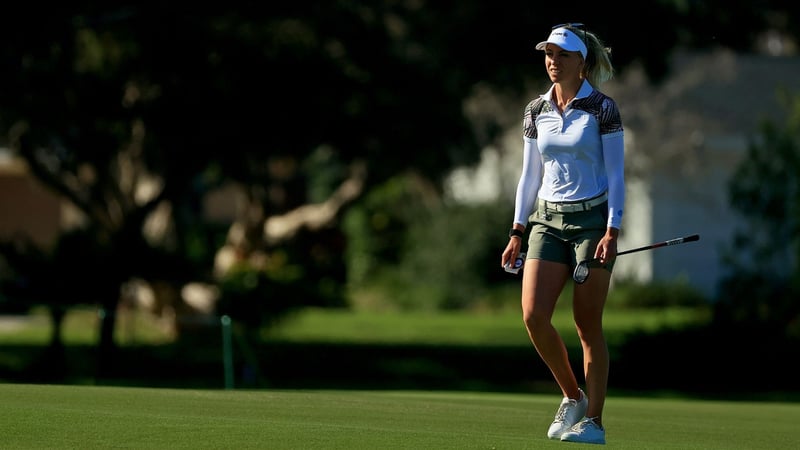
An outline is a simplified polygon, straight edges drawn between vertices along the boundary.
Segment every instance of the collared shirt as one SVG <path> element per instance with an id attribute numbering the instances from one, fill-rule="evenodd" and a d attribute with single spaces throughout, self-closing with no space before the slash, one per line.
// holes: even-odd
<path id="1" fill-rule="evenodd" d="M 524 143 L 523 171 L 518 185 L 514 221 L 525 225 L 537 198 L 553 202 L 586 200 L 608 192 L 609 202 L 609 226 L 620 228 L 624 201 L 624 134 L 620 114 L 614 100 L 592 87 L 585 79 L 575 99 L 568 104 L 562 115 L 552 100 L 554 86 L 526 106 L 523 119 Z"/>

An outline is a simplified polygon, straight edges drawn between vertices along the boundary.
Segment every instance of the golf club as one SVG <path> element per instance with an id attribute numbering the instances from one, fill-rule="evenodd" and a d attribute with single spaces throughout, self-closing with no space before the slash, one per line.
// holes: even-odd
<path id="1" fill-rule="evenodd" d="M 637 248 L 631 249 L 617 253 L 617 256 L 647 250 L 699 240 L 699 233 L 687 236 L 668 240 Z M 595 258 L 583 261 L 576 265 L 573 275 L 573 279 L 577 284 L 581 284 L 585 282 L 589 275 L 589 265 L 598 262 L 600 258 Z"/>

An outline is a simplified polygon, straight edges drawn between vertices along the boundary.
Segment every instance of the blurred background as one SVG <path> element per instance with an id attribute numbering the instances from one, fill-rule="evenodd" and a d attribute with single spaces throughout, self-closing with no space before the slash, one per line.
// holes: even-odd
<path id="1" fill-rule="evenodd" d="M 789 375 L 778 368 L 800 341 L 800 229 L 800 73 L 798 3 L 775 0 L 732 5 L 719 0 L 640 2 L 624 9 L 601 2 L 558 3 L 402 0 L 308 2 L 228 2 L 211 7 L 167 2 L 84 2 L 43 7 L 27 2 L 5 7 L 0 46 L 0 379 L 7 381 L 219 385 L 222 356 L 227 386 L 319 386 L 331 381 L 307 361 L 322 358 L 326 367 L 347 366 L 337 385 L 466 387 L 453 381 L 477 366 L 496 367 L 499 361 L 520 361 L 497 380 L 489 369 L 479 387 L 529 386 L 527 378 L 546 379 L 518 320 L 509 325 L 519 333 L 519 346 L 475 348 L 472 343 L 449 349 L 370 344 L 345 347 L 291 343 L 266 338 L 272 330 L 289 329 L 305 310 L 318 312 L 310 334 L 339 326 L 344 334 L 373 328 L 340 317 L 369 314 L 417 319 L 387 323 L 398 330 L 432 314 L 489 315 L 501 310 L 517 314 L 519 279 L 504 272 L 498 263 L 507 238 L 522 155 L 522 112 L 528 101 L 549 89 L 542 53 L 533 49 L 559 22 L 582 22 L 611 48 L 616 77 L 600 88 L 619 103 L 626 132 L 627 201 L 620 251 L 697 232 L 699 243 L 623 256 L 615 269 L 613 307 L 631 311 L 690 307 L 707 313 L 701 326 L 629 336 L 614 351 L 619 382 L 635 378 L 634 362 L 663 372 L 663 382 L 682 380 L 678 388 L 708 389 L 707 383 L 679 377 L 663 359 L 669 352 L 687 352 L 686 361 L 707 362 L 707 350 L 714 347 L 716 370 L 748 377 L 750 384 L 769 383 L 763 367 L 772 367 L 770 388 L 790 388 Z M 433 385 L 409 370 L 369 365 L 397 351 L 429 355 L 429 361 L 452 357 L 453 374 L 438 366 Z M 44 317 L 46 338 L 37 344 L 19 336 Z M 756 366 L 744 352 L 755 345 L 765 348 Z M 69 342 L 75 332 L 86 336 L 80 345 Z M 86 316 L 77 326 L 69 325 L 78 312 Z M 157 343 L 140 337 L 152 329 Z"/>

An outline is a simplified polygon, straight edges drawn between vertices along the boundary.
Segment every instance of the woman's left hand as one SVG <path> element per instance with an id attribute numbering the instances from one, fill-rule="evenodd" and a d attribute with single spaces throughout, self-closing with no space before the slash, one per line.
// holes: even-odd
<path id="1" fill-rule="evenodd" d="M 600 241 L 597 246 L 594 257 L 599 259 L 600 263 L 604 265 L 610 262 L 613 262 L 617 255 L 617 239 L 619 231 L 618 228 L 608 227 L 606 233 Z"/>

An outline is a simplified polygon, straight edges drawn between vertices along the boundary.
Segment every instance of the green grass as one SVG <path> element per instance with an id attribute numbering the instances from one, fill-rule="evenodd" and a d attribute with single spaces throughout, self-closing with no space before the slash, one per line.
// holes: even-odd
<path id="1" fill-rule="evenodd" d="M 48 344 L 52 329 L 51 320 L 44 308 L 38 307 L 25 316 L 0 316 L 0 345 L 19 344 Z M 144 312 L 123 311 L 119 316 L 117 324 L 115 338 L 120 345 L 142 344 L 158 344 L 168 342 L 172 339 L 158 319 L 151 315 Z M 96 309 L 87 307 L 76 307 L 68 310 L 63 322 L 62 337 L 66 345 L 90 345 L 96 343 L 99 330 L 99 318 Z"/>
<path id="2" fill-rule="evenodd" d="M 339 310 L 306 308 L 269 330 L 265 330 L 262 336 L 265 340 L 277 339 L 290 342 L 331 341 L 345 343 L 449 344 L 470 345 L 530 345 L 519 312 L 515 309 L 439 313 L 425 312 L 387 312 Z M 636 330 L 651 331 L 667 328 L 673 328 L 707 320 L 707 312 L 698 309 L 673 307 L 664 309 L 622 310 L 611 309 L 605 314 L 604 322 L 610 344 L 622 338 L 625 333 Z M 171 338 L 153 317 L 141 312 L 135 313 L 120 313 L 116 331 L 116 341 L 121 345 L 159 344 L 169 342 Z M 31 315 L 13 319 L 5 326 L 0 325 L 0 345 L 17 344 L 47 344 L 51 329 L 49 319 L 42 310 L 36 310 Z M 98 319 L 95 309 L 76 308 L 69 311 L 64 320 L 63 331 L 64 342 L 68 345 L 91 345 L 97 343 Z M 561 330 L 568 345 L 579 345 L 568 305 L 561 305 L 554 316 L 554 325 Z"/>
<path id="3" fill-rule="evenodd" d="M 0 384 L 2 440 L 3 449 L 99 449 L 122 448 L 149 449 L 413 449 L 487 449 L 598 448 L 547 440 L 544 434 L 560 399 L 552 395 L 415 391 L 203 390 L 12 384 Z M 790 448 L 798 444 L 796 424 L 800 418 L 800 404 L 760 403 L 612 397 L 607 400 L 605 419 L 608 447 L 620 449 L 762 449 Z"/>
<path id="4" fill-rule="evenodd" d="M 405 389 L 366 390 L 363 385 L 347 390 L 335 388 L 275 388 L 221 390 L 194 388 L 122 387 L 79 385 L 0 383 L 0 422 L 2 449 L 121 448 L 152 449 L 206 448 L 335 449 L 449 448 L 468 449 L 586 448 L 590 446 L 546 440 L 545 432 L 560 401 L 549 378 L 546 389 L 517 392 Z M 456 351 L 473 361 L 469 373 L 476 372 L 473 356 L 500 363 L 519 356 L 536 359 L 517 310 L 512 309 L 441 314 L 306 309 L 261 336 L 273 347 L 270 356 L 287 368 L 298 364 L 299 375 L 320 371 L 320 377 L 331 375 L 330 359 L 341 361 L 356 354 L 376 359 L 393 346 L 410 346 L 416 357 L 427 346 L 447 348 L 446 354 L 432 353 L 429 358 L 451 358 Z M 612 392 L 607 401 L 604 416 L 609 447 L 623 449 L 758 449 L 793 448 L 798 442 L 795 425 L 800 419 L 800 403 L 777 401 L 743 401 L 739 394 L 721 399 L 678 398 L 679 393 L 654 391 Z M 609 308 L 605 321 L 609 343 L 619 342 L 628 332 L 675 328 L 708 320 L 705 312 L 692 309 L 620 310 Z M 38 312 L 23 321 L 8 320 L 0 330 L 0 348 L 45 344 L 51 329 L 47 317 Z M 153 320 L 137 315 L 121 317 L 116 334 L 121 347 L 161 344 L 171 339 Z M 64 325 L 64 342 L 69 347 L 95 344 L 98 318 L 92 310 L 74 310 L 69 313 Z M 568 305 L 560 305 L 553 320 L 571 346 L 577 343 Z M 460 359 L 446 360 L 453 371 L 461 365 Z M 495 352 L 505 347 L 520 349 L 498 356 Z M 404 361 L 412 356 L 402 354 L 386 363 Z M 306 351 L 318 347 L 315 358 L 308 359 Z M 327 341 L 340 347 L 319 346 Z M 7 358 L 25 356 L 8 352 Z"/>
<path id="5" fill-rule="evenodd" d="M 308 309 L 263 334 L 265 340 L 277 339 L 297 342 L 334 340 L 338 342 L 360 343 L 364 342 L 377 343 L 486 345 L 531 346 L 521 318 L 521 312 L 514 310 L 471 312 L 428 313 L 421 312 L 388 313 L 356 311 Z M 612 344 L 620 341 L 626 333 L 638 330 L 650 332 L 667 328 L 677 328 L 690 324 L 701 323 L 709 318 L 706 311 L 696 309 L 675 307 L 666 309 L 622 310 L 611 310 L 605 314 L 604 323 L 608 341 Z M 554 315 L 553 324 L 561 331 L 567 345 L 579 345 L 570 310 L 561 306 Z"/>

